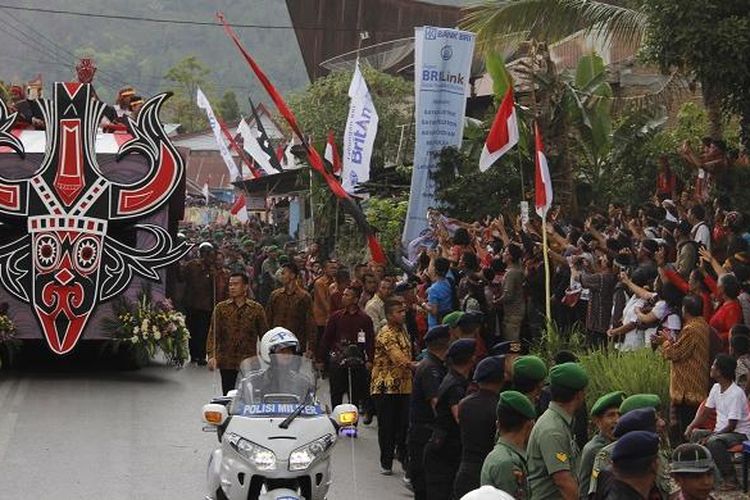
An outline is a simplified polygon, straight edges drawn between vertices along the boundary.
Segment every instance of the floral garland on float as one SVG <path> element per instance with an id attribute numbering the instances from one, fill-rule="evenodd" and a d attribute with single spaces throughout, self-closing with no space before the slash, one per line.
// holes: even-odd
<path id="1" fill-rule="evenodd" d="M 20 346 L 20 341 L 17 340 L 15 336 L 16 330 L 15 325 L 11 318 L 8 315 L 9 306 L 8 303 L 0 303 L 0 369 L 5 363 L 10 364 L 14 353 Z"/>
<path id="2" fill-rule="evenodd" d="M 103 327 L 114 338 L 115 350 L 132 350 L 137 366 L 144 366 L 160 352 L 162 353 L 170 365 L 181 367 L 189 360 L 189 343 L 190 334 L 185 322 L 185 316 L 175 309 L 171 301 L 167 298 L 156 301 L 152 299 L 150 287 L 145 286 L 139 294 L 135 303 L 121 296 L 113 302 L 114 317 L 104 321 Z"/>

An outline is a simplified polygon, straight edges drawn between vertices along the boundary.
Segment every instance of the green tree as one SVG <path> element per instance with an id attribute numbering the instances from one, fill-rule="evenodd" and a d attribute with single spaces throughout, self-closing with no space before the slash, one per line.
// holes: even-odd
<path id="1" fill-rule="evenodd" d="M 644 52 L 648 59 L 657 63 L 666 71 L 676 68 L 689 73 L 700 83 L 709 119 L 709 135 L 720 139 L 725 121 L 722 117 L 722 103 L 728 111 L 743 115 L 743 140 L 746 147 L 750 146 L 750 48 L 750 4 L 745 0 L 683 0 L 676 2 L 669 0 L 645 0 L 644 11 L 648 18 L 648 26 Z"/>
<path id="2" fill-rule="evenodd" d="M 209 79 L 210 71 L 206 65 L 195 56 L 188 56 L 180 61 L 166 72 L 165 77 L 170 83 L 170 90 L 175 94 L 168 102 L 168 112 L 172 116 L 169 118 L 181 123 L 186 132 L 193 132 L 205 128 L 207 124 L 205 113 L 197 107 L 195 103 L 198 88 L 208 95 L 214 86 Z"/>
<path id="3" fill-rule="evenodd" d="M 235 92 L 231 91 L 226 91 L 219 102 L 217 107 L 217 111 L 221 117 L 226 122 L 231 122 L 240 119 L 240 111 Z"/>

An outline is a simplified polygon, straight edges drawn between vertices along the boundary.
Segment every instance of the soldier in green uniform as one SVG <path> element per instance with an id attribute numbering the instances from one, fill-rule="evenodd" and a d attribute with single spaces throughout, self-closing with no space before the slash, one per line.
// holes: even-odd
<path id="1" fill-rule="evenodd" d="M 593 406 L 591 412 L 592 419 L 598 430 L 597 434 L 585 445 L 582 451 L 578 474 L 579 488 L 579 496 L 582 500 L 588 497 L 590 479 L 595 457 L 604 446 L 614 441 L 613 431 L 619 419 L 620 413 L 619 408 L 625 397 L 623 391 L 615 391 L 600 397 Z"/>
<path id="2" fill-rule="evenodd" d="M 679 491 L 679 487 L 670 475 L 670 464 L 669 444 L 666 434 L 667 426 L 659 412 L 661 405 L 661 401 L 658 395 L 652 394 L 635 394 L 625 399 L 620 407 L 621 418 L 613 434 L 617 439 L 631 430 L 649 430 L 659 435 L 661 444 L 659 452 L 659 469 L 656 484 L 663 498 L 668 498 Z M 602 448 L 596 456 L 592 470 L 589 489 L 589 494 L 597 494 L 604 490 L 599 487 L 600 475 L 604 470 L 611 470 L 611 455 L 614 448 L 614 442 Z M 655 416 L 655 422 L 652 430 L 651 425 L 646 429 L 636 423 L 631 428 L 630 418 L 625 419 L 631 412 L 644 409 L 651 409 Z"/>
<path id="3" fill-rule="evenodd" d="M 552 400 L 548 408 L 538 420 L 531 433 L 527 449 L 527 457 L 532 500 L 561 499 L 577 499 L 579 494 L 577 477 L 579 450 L 573 435 L 573 415 L 585 402 L 585 389 L 588 384 L 588 377 L 582 366 L 576 363 L 563 363 L 553 367 L 550 371 L 550 388 Z"/>
<path id="4" fill-rule="evenodd" d="M 509 493 L 515 498 L 520 499 L 529 498 L 530 494 L 526 461 L 526 447 L 529 436 L 533 427 L 536 414 L 534 406 L 526 396 L 516 391 L 506 391 L 500 394 L 496 410 L 497 426 L 499 437 L 495 446 L 483 463 L 480 481 L 481 485 L 489 485 Z"/>
<path id="5" fill-rule="evenodd" d="M 536 405 L 543 389 L 547 375 L 547 367 L 539 357 L 531 355 L 526 356 L 522 356 L 515 360 L 513 364 L 513 372 L 512 385 L 513 389 L 524 394 Z"/>

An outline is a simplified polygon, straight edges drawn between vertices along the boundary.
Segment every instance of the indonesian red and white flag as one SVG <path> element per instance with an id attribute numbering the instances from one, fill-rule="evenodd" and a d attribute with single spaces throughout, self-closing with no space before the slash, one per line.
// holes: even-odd
<path id="1" fill-rule="evenodd" d="M 514 104 L 513 93 L 513 88 L 509 86 L 499 107 L 483 149 L 481 155 L 479 162 L 479 168 L 481 172 L 488 170 L 496 161 L 515 145 L 519 142 L 520 137 L 516 112 Z"/>
<path id="2" fill-rule="evenodd" d="M 328 132 L 328 136 L 325 150 L 324 155 L 324 159 L 330 164 L 332 168 L 332 172 L 335 176 L 340 177 L 341 173 L 342 164 L 338 152 L 333 131 L 332 130 Z"/>
<path id="3" fill-rule="evenodd" d="M 241 223 L 246 223 L 249 219 L 249 215 L 247 209 L 246 199 L 244 195 L 241 194 L 236 196 L 234 203 L 230 210 L 231 214 L 237 218 Z"/>
<path id="4" fill-rule="evenodd" d="M 542 218 L 546 217 L 546 213 L 552 205 L 553 197 L 552 183 L 549 171 L 547 159 L 544 153 L 542 138 L 536 123 L 535 124 L 535 206 L 537 214 Z"/>

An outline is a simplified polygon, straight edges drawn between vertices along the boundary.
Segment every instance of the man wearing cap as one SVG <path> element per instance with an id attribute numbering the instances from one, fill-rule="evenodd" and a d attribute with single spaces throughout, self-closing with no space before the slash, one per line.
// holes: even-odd
<path id="1" fill-rule="evenodd" d="M 614 479 L 609 485 L 605 498 L 613 500 L 640 500 L 650 498 L 655 485 L 659 463 L 658 453 L 659 449 L 659 438 L 657 434 L 645 431 L 632 431 L 619 439 L 614 448 L 612 456 L 613 462 Z"/>
<path id="2" fill-rule="evenodd" d="M 478 390 L 464 398 L 459 405 L 459 424 L 462 447 L 461 462 L 454 483 L 454 497 L 459 498 L 480 485 L 480 476 L 483 462 L 491 450 L 493 445 L 496 428 L 496 409 L 498 401 L 498 395 L 504 382 L 504 360 L 499 357 L 487 357 L 477 364 L 474 374 L 474 380 L 478 386 Z"/>
<path id="3" fill-rule="evenodd" d="M 427 498 L 424 477 L 423 459 L 425 446 L 430 439 L 435 418 L 434 410 L 437 403 L 438 391 L 447 370 L 443 364 L 450 342 L 449 328 L 444 325 L 439 325 L 430 329 L 425 336 L 426 354 L 417 366 L 415 371 L 409 405 L 409 428 L 407 445 L 409 457 L 409 476 L 416 500 L 423 500 Z"/>
<path id="4" fill-rule="evenodd" d="M 531 433 L 527 449 L 529 480 L 531 488 L 531 498 L 535 500 L 564 498 L 565 500 L 578 498 L 578 484 L 576 475 L 578 464 L 579 450 L 573 436 L 573 415 L 585 402 L 585 389 L 588 384 L 588 377 L 583 367 L 576 363 L 563 363 L 553 367 L 550 371 L 550 387 L 552 399 L 548 409 L 542 414 Z"/>
<path id="5" fill-rule="evenodd" d="M 206 365 L 206 341 L 212 312 L 217 301 L 215 286 L 215 278 L 217 273 L 214 246 L 207 242 L 199 244 L 199 257 L 189 261 L 180 268 L 180 277 L 189 293 L 185 293 L 186 325 L 190 333 L 189 345 L 191 358 L 191 362 L 201 365 Z"/>
<path id="6" fill-rule="evenodd" d="M 266 304 L 273 290 L 279 287 L 280 285 L 276 278 L 276 274 L 279 268 L 278 258 L 279 254 L 279 248 L 274 245 L 267 246 L 266 258 L 261 265 L 261 270 L 258 279 L 258 299 L 262 304 Z"/>
<path id="7" fill-rule="evenodd" d="M 660 466 L 656 483 L 658 489 L 665 498 L 670 496 L 678 491 L 677 485 L 669 475 L 668 443 L 666 423 L 660 414 L 662 404 L 658 394 L 635 394 L 626 398 L 620 406 L 620 418 L 614 432 L 614 437 L 618 438 L 631 430 L 651 430 L 662 437 L 662 451 L 659 455 L 660 461 Z M 599 485 L 601 472 L 612 468 L 612 454 L 616 443 L 610 443 L 602 448 L 596 456 L 592 470 L 589 489 L 589 494 L 595 493 L 600 494 L 603 490 Z M 650 418 L 644 420 L 644 413 L 641 409 L 654 414 L 653 427 Z"/>
<path id="8" fill-rule="evenodd" d="M 717 469 L 709 450 L 700 444 L 686 443 L 676 447 L 672 455 L 671 470 L 672 476 L 680 487 L 680 500 L 709 500 L 714 486 L 714 476 Z"/>
<path id="9" fill-rule="evenodd" d="M 547 367 L 539 357 L 531 355 L 518 357 L 513 364 L 512 385 L 513 389 L 526 395 L 535 405 L 538 401 L 547 376 Z"/>
<path id="10" fill-rule="evenodd" d="M 465 338 L 474 339 L 476 342 L 476 359 L 482 359 L 486 356 L 487 350 L 483 339 L 480 332 L 484 316 L 481 312 L 465 312 L 458 320 L 456 324 L 459 330 L 459 338 Z"/>
<path id="11" fill-rule="evenodd" d="M 513 364 L 522 354 L 522 345 L 520 341 L 506 341 L 495 344 L 489 351 L 487 356 L 503 356 L 505 359 L 505 376 L 506 384 L 508 384 L 512 381 L 513 373 Z"/>
<path id="12" fill-rule="evenodd" d="M 590 480 L 594 462 L 596 456 L 603 447 L 614 441 L 614 429 L 619 419 L 620 413 L 619 408 L 624 399 L 624 392 L 616 391 L 604 395 L 597 400 L 591 409 L 591 415 L 598 432 L 583 448 L 578 475 L 580 498 L 587 498 L 590 484 Z"/>
<path id="13" fill-rule="evenodd" d="M 462 318 L 465 313 L 462 311 L 452 311 L 444 316 L 442 320 L 442 324 L 447 326 L 450 330 L 451 338 L 453 340 L 457 340 L 461 335 L 461 331 L 458 325 L 459 320 Z"/>
<path id="14" fill-rule="evenodd" d="M 499 437 L 493 449 L 486 458 L 482 467 L 480 481 L 481 485 L 490 485 L 509 493 L 515 498 L 528 498 L 530 494 L 526 454 L 526 446 L 536 418 L 536 412 L 533 404 L 526 396 L 516 391 L 506 391 L 500 394 L 496 412 L 496 424 Z"/>
<path id="15" fill-rule="evenodd" d="M 424 461 L 427 496 L 430 500 L 448 500 L 452 499 L 454 479 L 460 464 L 462 448 L 459 424 L 459 403 L 465 395 L 469 380 L 469 376 L 474 365 L 475 340 L 469 339 L 459 339 L 452 343 L 446 355 L 449 371 L 441 383 L 435 408 L 436 413 L 433 431 L 429 441 L 424 450 Z"/>

